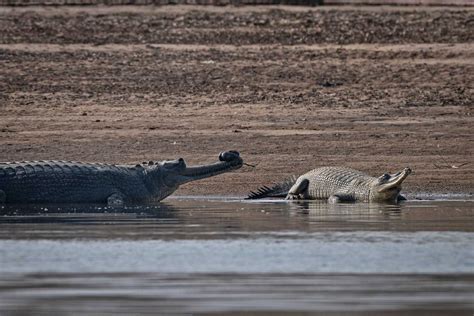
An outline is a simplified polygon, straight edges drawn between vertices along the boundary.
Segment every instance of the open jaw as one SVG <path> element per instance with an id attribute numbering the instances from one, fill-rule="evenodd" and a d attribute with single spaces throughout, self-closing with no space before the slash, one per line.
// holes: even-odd
<path id="1" fill-rule="evenodd" d="M 394 175 L 385 183 L 381 184 L 377 191 L 382 192 L 394 189 L 399 189 L 401 185 L 401 184 L 405 179 L 411 172 L 411 168 L 405 168 L 405 169 L 400 172 L 399 172 Z"/>
<path id="2" fill-rule="evenodd" d="M 182 171 L 180 172 L 180 176 L 184 177 L 184 182 L 187 182 L 200 179 L 211 177 L 219 174 L 238 169 L 243 166 L 243 161 L 237 152 L 225 152 L 220 154 L 220 161 L 212 164 L 187 167 Z M 224 155 L 224 159 L 222 158 Z"/>

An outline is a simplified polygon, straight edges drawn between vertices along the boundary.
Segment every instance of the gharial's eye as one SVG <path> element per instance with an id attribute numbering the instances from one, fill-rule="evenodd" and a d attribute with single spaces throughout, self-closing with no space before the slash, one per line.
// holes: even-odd
<path id="1" fill-rule="evenodd" d="M 384 174 L 379 178 L 382 180 L 389 180 L 391 176 L 389 176 L 391 175 L 386 173 Z"/>
<path id="2" fill-rule="evenodd" d="M 166 168 L 171 168 L 175 167 L 179 165 L 179 162 L 173 161 L 168 161 L 164 163 L 163 162 L 163 166 Z"/>

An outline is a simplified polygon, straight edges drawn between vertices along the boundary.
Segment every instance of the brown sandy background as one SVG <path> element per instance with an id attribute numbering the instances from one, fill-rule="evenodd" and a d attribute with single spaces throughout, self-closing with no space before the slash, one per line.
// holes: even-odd
<path id="1" fill-rule="evenodd" d="M 415 171 L 406 181 L 405 192 L 473 193 L 474 171 L 473 95 L 474 89 L 474 8 L 418 7 L 334 7 L 298 8 L 281 6 L 231 7 L 174 6 L 156 7 L 123 6 L 119 7 L 57 7 L 0 8 L 0 161 L 54 159 L 127 163 L 184 157 L 189 164 L 213 162 L 221 150 L 237 149 L 248 163 L 257 164 L 256 168 L 245 167 L 236 172 L 185 185 L 175 194 L 220 195 L 243 195 L 252 189 L 319 166 L 345 165 L 376 175 L 409 166 Z"/>

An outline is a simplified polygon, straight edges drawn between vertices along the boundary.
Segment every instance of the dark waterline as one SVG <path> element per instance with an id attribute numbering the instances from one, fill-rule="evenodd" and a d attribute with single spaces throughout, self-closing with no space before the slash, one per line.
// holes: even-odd
<path id="1" fill-rule="evenodd" d="M 246 312 L 261 314 L 315 313 L 393 315 L 398 313 L 441 315 L 452 314 L 471 315 L 474 310 L 474 201 L 415 201 L 392 206 L 368 204 L 331 205 L 315 202 L 290 203 L 281 201 L 250 202 L 233 200 L 174 198 L 160 204 L 113 209 L 102 206 L 78 205 L 0 206 L 0 315 L 52 315 L 210 313 L 216 314 Z"/>

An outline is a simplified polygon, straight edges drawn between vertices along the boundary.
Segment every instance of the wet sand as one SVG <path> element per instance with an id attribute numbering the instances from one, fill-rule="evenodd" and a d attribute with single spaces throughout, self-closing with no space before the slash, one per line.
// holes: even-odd
<path id="1" fill-rule="evenodd" d="M 473 8 L 375 7 L 326 7 L 309 9 L 284 7 L 155 7 L 3 8 L 0 12 L 0 107 L 0 161 L 55 159 L 95 162 L 129 163 L 183 157 L 191 164 L 215 161 L 219 152 L 228 149 L 238 149 L 246 161 L 258 166 L 183 186 L 176 195 L 242 195 L 255 188 L 319 166 L 340 165 L 352 167 L 376 175 L 410 166 L 415 172 L 406 180 L 405 191 L 411 193 L 473 193 L 474 173 L 473 93 L 474 71 Z"/>

